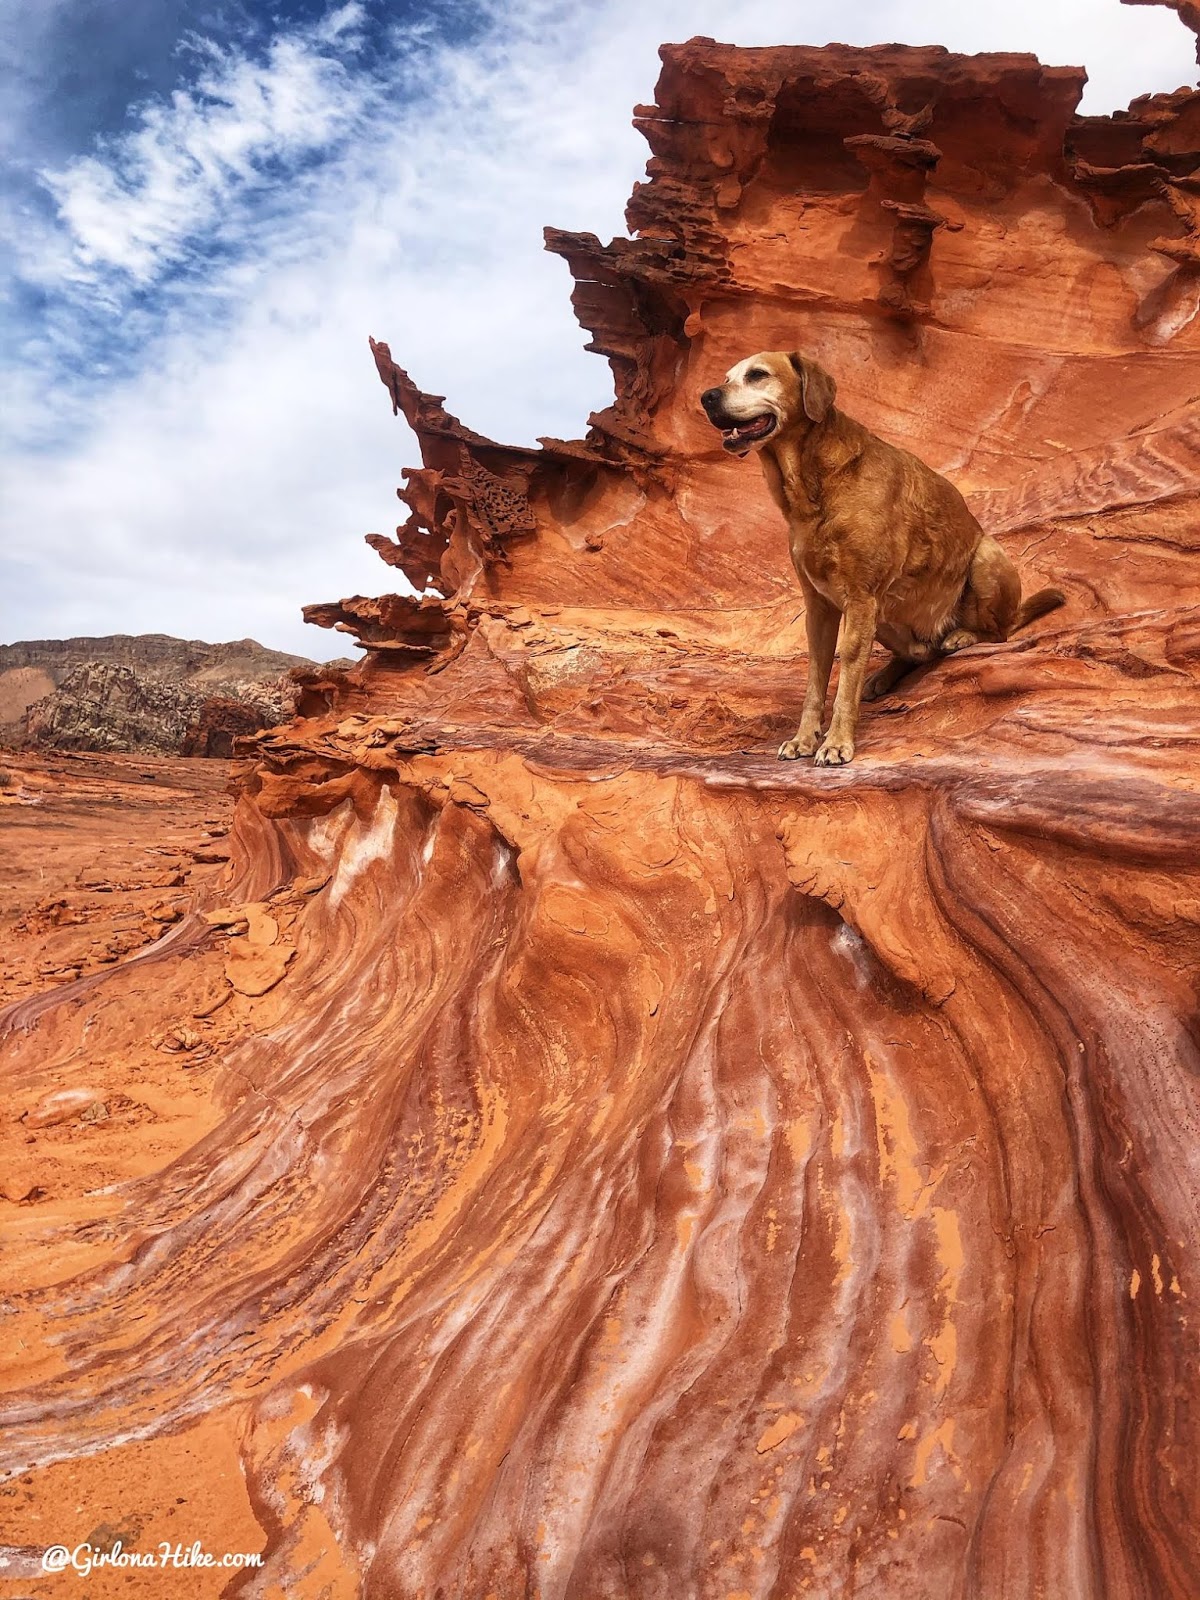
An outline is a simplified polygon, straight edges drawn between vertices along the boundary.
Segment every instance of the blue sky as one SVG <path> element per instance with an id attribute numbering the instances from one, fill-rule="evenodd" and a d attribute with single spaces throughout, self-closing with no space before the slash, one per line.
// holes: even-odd
<path id="1" fill-rule="evenodd" d="M 245 636 L 319 657 L 343 653 L 343 639 L 299 622 L 302 603 L 385 590 L 396 578 L 361 542 L 401 517 L 392 490 L 416 449 L 376 382 L 365 338 L 385 338 L 416 379 L 482 432 L 513 442 L 578 434 L 609 395 L 608 364 L 583 352 L 564 264 L 542 252 L 543 224 L 614 234 L 647 152 L 628 122 L 633 103 L 652 98 L 659 42 L 704 33 L 739 44 L 937 42 L 956 50 L 1031 49 L 1053 64 L 1084 62 L 1092 74 L 1083 108 L 1107 112 L 1137 94 L 1195 81 L 1192 38 L 1169 11 L 1098 0 L 1012 0 L 1003 7 L 967 8 L 946 0 L 867 0 L 850 10 L 839 0 L 593 0 L 593 4 L 291 0 L 274 8 L 230 0 L 3 0 L 0 47 L 7 79 L 0 115 L 9 155 L 0 204 L 13 251 L 3 270 L 5 460 L 0 548 L 0 639 L 156 630 L 212 640 Z"/>

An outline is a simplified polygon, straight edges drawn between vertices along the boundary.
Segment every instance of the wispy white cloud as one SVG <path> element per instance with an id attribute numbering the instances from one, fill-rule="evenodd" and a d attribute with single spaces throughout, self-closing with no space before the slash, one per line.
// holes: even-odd
<path id="1" fill-rule="evenodd" d="M 191 79 L 170 98 L 140 107 L 126 133 L 57 172 L 59 220 L 33 253 L 49 309 L 29 341 L 12 389 L 27 447 L 11 464 L 5 498 L 12 583 L 24 612 L 3 617 L 3 636 L 155 629 L 209 638 L 252 634 L 284 648 L 339 654 L 343 641 L 299 624 L 301 603 L 390 587 L 396 578 L 359 541 L 398 520 L 390 489 L 415 450 L 373 377 L 365 335 L 389 338 L 398 357 L 476 428 L 514 442 L 576 431 L 610 393 L 606 363 L 583 353 L 564 264 L 542 253 L 543 224 L 614 234 L 647 152 L 628 122 L 632 104 L 652 97 L 659 41 L 707 32 L 739 43 L 937 41 L 956 49 L 1032 49 L 1051 62 L 1087 57 L 1100 109 L 1189 78 L 1189 39 L 1174 16 L 1093 0 L 962 10 L 939 0 L 893 0 L 856 9 L 817 0 L 801 13 L 783 0 L 747 0 L 733 13 L 719 0 L 650 0 L 571 8 L 546 0 L 513 0 L 467 42 L 395 30 L 384 51 L 361 49 L 362 14 L 355 3 L 333 10 L 319 27 L 282 32 L 258 55 L 228 43 L 205 48 Z"/>
<path id="2" fill-rule="evenodd" d="M 368 74 L 354 75 L 350 68 L 359 49 L 362 6 L 351 0 L 315 27 L 273 39 L 261 61 L 235 48 L 196 38 L 191 48 L 203 63 L 192 85 L 140 108 L 134 130 L 102 142 L 97 151 L 41 175 L 57 204 L 59 222 L 73 254 L 76 279 L 94 279 L 104 269 L 119 269 L 141 286 L 150 283 L 177 262 L 191 241 L 220 225 L 223 209 L 234 200 L 243 204 L 276 175 L 275 169 L 336 145 L 360 119 L 378 86 Z"/>

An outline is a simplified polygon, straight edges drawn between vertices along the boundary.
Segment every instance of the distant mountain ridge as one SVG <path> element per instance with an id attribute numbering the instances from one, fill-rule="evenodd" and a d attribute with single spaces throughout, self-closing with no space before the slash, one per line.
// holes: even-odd
<path id="1" fill-rule="evenodd" d="M 39 668 L 64 675 L 75 667 L 94 662 L 110 662 L 146 671 L 161 670 L 189 677 L 234 665 L 252 665 L 257 671 L 281 673 L 294 666 L 313 666 L 311 659 L 269 649 L 250 638 L 214 644 L 199 640 L 185 640 L 163 634 L 151 633 L 136 635 L 81 636 L 57 640 L 28 640 L 0 645 L 0 673 L 13 668 Z"/>
<path id="2" fill-rule="evenodd" d="M 10 742 L 83 750 L 152 751 L 181 754 L 229 756 L 235 738 L 291 717 L 296 698 L 289 670 L 315 666 L 309 658 L 268 649 L 251 638 L 215 644 L 160 634 L 118 635 L 26 641 L 0 645 L 0 736 Z"/>

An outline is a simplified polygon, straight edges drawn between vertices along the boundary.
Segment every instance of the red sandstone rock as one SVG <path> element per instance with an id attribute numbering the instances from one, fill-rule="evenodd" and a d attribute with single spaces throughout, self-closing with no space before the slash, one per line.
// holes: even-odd
<path id="1" fill-rule="evenodd" d="M 264 707 L 225 697 L 209 697 L 200 704 L 194 722 L 185 733 L 180 753 L 187 756 L 229 758 L 235 754 L 238 739 L 247 739 L 267 725 L 269 719 Z"/>
<path id="2" fill-rule="evenodd" d="M 171 1442 L 198 1414 L 224 1419 L 266 1539 L 266 1571 L 226 1592 L 381 1596 L 878 1596 L 896 1600 L 1191 1597 L 1199 1569 L 1193 1254 L 1197 1223 L 1200 669 L 1197 280 L 1191 250 L 1200 93 L 1149 97 L 1114 119 L 1075 116 L 1082 74 L 1018 56 L 956 57 L 935 49 L 735 50 L 698 40 L 665 49 L 657 104 L 637 114 L 654 153 L 622 241 L 550 233 L 576 278 L 575 307 L 614 369 L 615 399 L 582 440 L 511 451 L 473 434 L 373 345 L 379 373 L 423 451 L 402 492 L 413 515 L 379 551 L 423 593 L 310 608 L 367 646 L 359 669 L 312 679 L 297 722 L 264 735 L 237 812 L 229 877 L 156 959 L 164 1026 L 187 1014 L 214 1032 L 214 1125 L 194 1146 L 96 1205 L 90 1230 L 48 1220 L 38 1260 L 68 1261 L 17 1303 L 34 1402 L 9 1416 L 4 1449 L 20 1464 L 103 1450 L 117 1429 Z M 1070 605 L 1003 646 L 965 651 L 864 711 L 856 764 L 836 773 L 773 760 L 802 689 L 800 600 L 781 525 L 752 461 L 732 463 L 697 409 L 696 394 L 742 354 L 800 346 L 836 372 L 844 407 L 953 476 L 1034 585 L 1061 584 Z M 0 1019 L 18 1087 L 57 1062 L 111 1060 L 142 997 L 119 966 L 109 995 L 71 984 Z M 275 988 L 219 986 L 267 963 Z"/>
<path id="3" fill-rule="evenodd" d="M 49 1094 L 23 1115 L 21 1119 L 25 1126 L 35 1129 L 52 1127 L 64 1122 L 79 1118 L 91 1107 L 99 1102 L 99 1097 L 94 1090 L 80 1087 L 60 1089 Z"/>

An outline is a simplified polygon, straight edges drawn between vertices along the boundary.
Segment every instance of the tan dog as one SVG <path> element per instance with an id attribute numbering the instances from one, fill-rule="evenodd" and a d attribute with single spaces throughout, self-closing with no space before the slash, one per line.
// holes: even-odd
<path id="1" fill-rule="evenodd" d="M 860 701 L 884 695 L 911 667 L 982 641 L 1004 641 L 1012 631 L 1063 603 L 1061 591 L 1046 587 L 1022 604 L 1020 574 L 998 543 L 984 533 L 955 486 L 912 455 L 881 440 L 834 406 L 836 382 L 819 364 L 796 353 L 766 352 L 744 359 L 730 370 L 724 383 L 700 397 L 709 421 L 722 432 L 724 449 L 741 456 L 757 448 L 765 480 L 788 525 L 791 553 L 805 598 L 809 672 L 800 728 L 779 750 L 781 760 L 814 755 L 817 765 L 838 765 L 852 760 Z M 828 733 L 821 731 L 840 621 L 842 625 L 840 676 Z M 891 661 L 864 683 L 871 646 L 876 639 L 893 652 Z"/>

